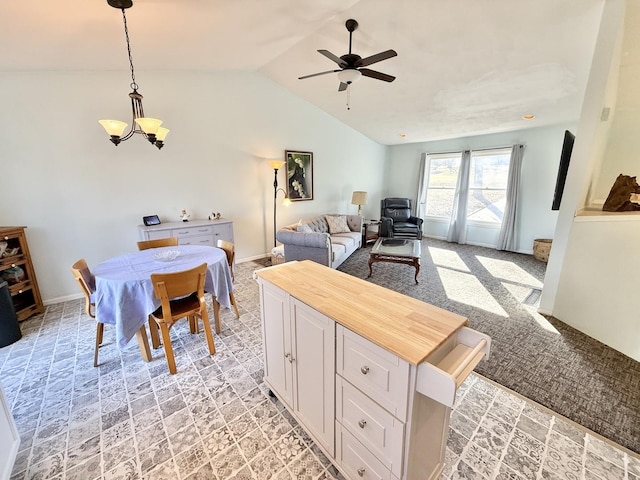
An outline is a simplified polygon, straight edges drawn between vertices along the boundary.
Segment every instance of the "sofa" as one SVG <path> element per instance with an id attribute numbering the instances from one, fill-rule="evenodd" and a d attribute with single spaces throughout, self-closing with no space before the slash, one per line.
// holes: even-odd
<path id="1" fill-rule="evenodd" d="M 362 229 L 363 217 L 358 215 L 327 214 L 309 218 L 281 228 L 276 235 L 277 240 L 283 244 L 285 261 L 310 260 L 335 269 L 340 265 L 354 252 L 362 245 Z"/>

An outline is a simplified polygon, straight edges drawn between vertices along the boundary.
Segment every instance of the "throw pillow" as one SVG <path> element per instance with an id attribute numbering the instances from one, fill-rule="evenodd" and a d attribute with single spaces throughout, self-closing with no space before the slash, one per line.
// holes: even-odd
<path id="1" fill-rule="evenodd" d="M 351 232 L 351 231 L 348 225 L 347 220 L 345 215 L 326 215 L 325 218 L 327 222 L 330 234 L 342 233 Z"/>
<path id="2" fill-rule="evenodd" d="M 306 233 L 313 233 L 313 231 L 309 225 L 305 223 L 299 223 L 297 226 L 297 232 Z"/>

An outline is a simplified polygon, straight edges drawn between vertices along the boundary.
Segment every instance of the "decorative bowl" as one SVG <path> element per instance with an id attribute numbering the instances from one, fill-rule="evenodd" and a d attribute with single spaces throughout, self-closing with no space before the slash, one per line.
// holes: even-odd
<path id="1" fill-rule="evenodd" d="M 166 250 L 159 252 L 155 253 L 152 255 L 155 260 L 160 261 L 167 262 L 172 261 L 179 256 L 180 252 L 177 250 Z"/>
<path id="2" fill-rule="evenodd" d="M 0 242 L 0 257 L 3 255 L 8 246 L 8 243 L 3 241 L 4 242 Z"/>

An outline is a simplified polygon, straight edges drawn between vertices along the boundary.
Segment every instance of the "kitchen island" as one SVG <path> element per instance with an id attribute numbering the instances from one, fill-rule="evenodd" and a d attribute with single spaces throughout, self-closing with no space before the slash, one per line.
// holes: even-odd
<path id="1" fill-rule="evenodd" d="M 490 338 L 467 327 L 467 318 L 310 261 L 285 263 L 256 271 L 255 275 L 260 287 L 261 314 L 266 384 L 344 476 L 350 479 L 390 479 L 403 480 L 436 479 L 442 471 L 451 409 L 457 389 L 479 361 L 489 354 Z"/>

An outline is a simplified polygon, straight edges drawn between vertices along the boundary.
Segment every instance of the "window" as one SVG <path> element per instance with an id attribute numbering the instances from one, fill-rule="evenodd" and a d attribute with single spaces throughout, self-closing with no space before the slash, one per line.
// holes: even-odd
<path id="1" fill-rule="evenodd" d="M 506 202 L 506 194 L 511 148 L 477 152 L 471 152 L 469 179 L 469 192 L 467 208 L 467 220 L 487 222 L 501 224 Z"/>
<path id="2" fill-rule="evenodd" d="M 506 198 L 506 191 L 511 153 L 511 148 L 471 152 L 469 171 L 469 192 L 467 206 L 467 220 L 501 224 L 504 213 Z M 428 166 L 426 173 L 428 175 L 425 204 L 425 217 L 451 219 L 462 153 L 458 153 L 429 155 Z"/>
<path id="3" fill-rule="evenodd" d="M 428 168 L 426 172 L 428 176 L 425 211 L 425 215 L 429 217 L 437 217 L 449 219 L 451 217 L 457 179 L 460 166 L 461 156 L 460 152 L 455 154 L 439 155 L 430 155 Z"/>

